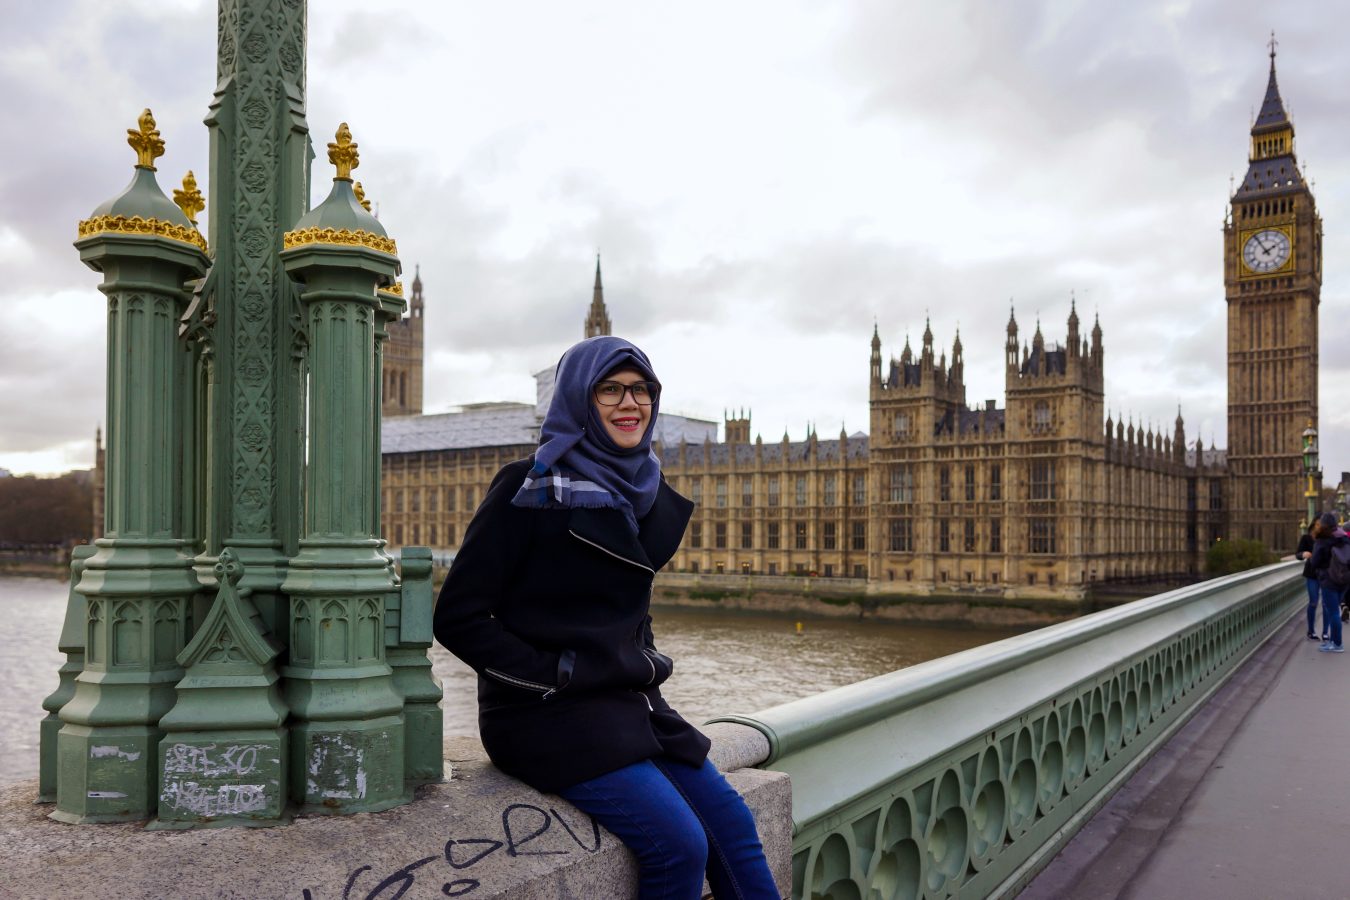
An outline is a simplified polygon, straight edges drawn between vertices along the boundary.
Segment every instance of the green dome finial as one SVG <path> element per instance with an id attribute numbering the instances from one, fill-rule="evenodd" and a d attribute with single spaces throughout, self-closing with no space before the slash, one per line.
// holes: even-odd
<path id="1" fill-rule="evenodd" d="M 165 145 L 150 109 L 146 108 L 139 117 L 137 129 L 128 129 L 128 143 L 137 153 L 137 167 L 155 170 L 154 160 L 165 153 Z"/>
<path id="2" fill-rule="evenodd" d="M 328 159 L 337 169 L 336 179 L 351 181 L 351 171 L 359 166 L 359 159 L 358 146 L 352 139 L 352 134 L 347 123 L 341 122 L 335 136 L 335 141 L 328 144 Z"/>

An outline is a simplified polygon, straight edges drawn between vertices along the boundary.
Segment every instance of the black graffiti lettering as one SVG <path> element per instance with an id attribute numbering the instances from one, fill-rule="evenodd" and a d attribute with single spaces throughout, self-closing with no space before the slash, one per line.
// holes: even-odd
<path id="1" fill-rule="evenodd" d="M 597 820 L 592 816 L 588 816 L 593 829 L 594 847 L 587 847 L 555 808 L 550 807 L 550 813 L 580 847 L 588 852 L 593 853 L 598 851 L 601 843 L 601 835 Z"/>
<path id="2" fill-rule="evenodd" d="M 356 881 L 361 874 L 372 869 L 371 865 L 363 865 L 350 873 L 342 895 L 342 900 L 350 900 L 351 893 Z"/>
<path id="3" fill-rule="evenodd" d="M 503 831 L 507 844 L 507 852 L 512 857 L 523 855 L 558 855 L 567 854 L 566 850 L 543 850 L 523 851 L 519 848 L 547 832 L 551 823 L 551 819 L 548 813 L 538 807 L 528 804 L 512 804 L 503 811 L 502 818 Z M 537 829 L 518 841 L 513 834 L 511 826 L 511 813 L 518 809 L 529 810 L 540 815 L 542 823 Z"/>
<path id="4" fill-rule="evenodd" d="M 480 885 L 479 880 L 468 878 L 470 879 L 460 879 L 446 883 L 442 887 L 442 895 L 449 897 L 457 897 L 466 895 L 477 889 Z"/>
<path id="5" fill-rule="evenodd" d="M 429 856 L 411 863 L 391 874 L 366 896 L 365 900 L 374 900 L 388 888 L 401 881 L 398 890 L 387 900 L 400 900 L 411 887 L 415 880 L 411 872 L 438 858 L 437 856 Z"/>
<path id="6" fill-rule="evenodd" d="M 464 869 L 472 866 L 502 846 L 502 841 L 486 838 L 452 840 L 446 842 L 444 853 L 446 860 L 453 869 Z M 459 847 L 464 847 L 469 845 L 491 845 L 468 858 L 457 861 L 454 854 L 454 848 Z"/>

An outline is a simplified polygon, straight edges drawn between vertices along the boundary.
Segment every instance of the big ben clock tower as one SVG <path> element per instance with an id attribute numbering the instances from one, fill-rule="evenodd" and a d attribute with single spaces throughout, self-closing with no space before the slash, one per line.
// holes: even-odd
<path id="1" fill-rule="evenodd" d="M 1260 539 L 1272 550 L 1283 551 L 1297 542 L 1299 524 L 1305 516 L 1301 454 L 1301 432 L 1318 417 L 1318 314 L 1322 269 L 1322 227 L 1311 191 L 1298 169 L 1294 148 L 1294 130 L 1283 105 L 1276 80 L 1274 40 L 1272 36 L 1268 85 L 1258 117 L 1252 125 L 1248 172 L 1230 200 L 1232 212 L 1224 226 L 1224 276 L 1228 315 L 1228 454 L 1231 537 Z"/>

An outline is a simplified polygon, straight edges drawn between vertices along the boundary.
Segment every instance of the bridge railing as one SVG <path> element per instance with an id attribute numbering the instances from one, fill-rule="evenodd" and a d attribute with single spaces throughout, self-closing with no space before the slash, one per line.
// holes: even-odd
<path id="1" fill-rule="evenodd" d="M 1015 893 L 1230 673 L 1300 606 L 1303 589 L 1298 563 L 1282 563 L 1194 585 L 744 716 L 717 718 L 758 729 L 771 747 L 760 767 L 790 773 L 793 798 L 793 897 L 1007 897 Z"/>

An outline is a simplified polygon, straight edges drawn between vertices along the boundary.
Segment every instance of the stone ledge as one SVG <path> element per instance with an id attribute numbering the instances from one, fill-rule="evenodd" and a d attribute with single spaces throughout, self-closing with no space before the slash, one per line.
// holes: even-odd
<path id="1" fill-rule="evenodd" d="M 5 880 L 0 895 L 29 898 L 87 896 L 107 884 L 108 895 L 123 898 L 291 898 L 301 900 L 418 900 L 450 896 L 510 900 L 585 900 L 634 896 L 636 867 L 623 845 L 557 796 L 539 793 L 493 769 L 475 739 L 451 738 L 445 745 L 449 781 L 420 789 L 415 802 L 386 812 L 339 817 L 305 817 L 283 827 L 210 829 L 150 833 L 137 824 L 69 826 L 47 819 L 51 805 L 34 805 L 35 779 L 0 787 L 0 858 L 5 859 Z M 787 774 L 737 767 L 726 774 L 753 812 L 782 896 L 789 893 L 792 824 L 790 783 Z M 714 763 L 753 761 L 760 733 L 743 726 L 723 724 L 707 727 L 714 742 Z"/>

